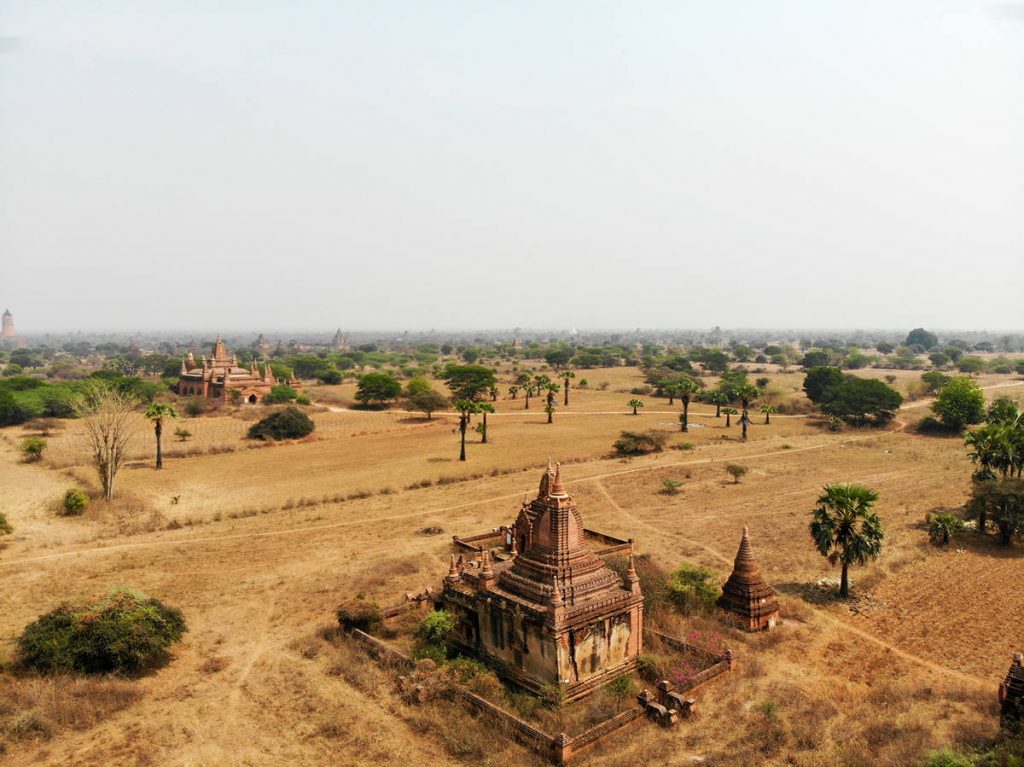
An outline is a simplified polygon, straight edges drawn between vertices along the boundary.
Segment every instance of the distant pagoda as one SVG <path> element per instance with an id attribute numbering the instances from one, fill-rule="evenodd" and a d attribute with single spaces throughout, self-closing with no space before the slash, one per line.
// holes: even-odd
<path id="1" fill-rule="evenodd" d="M 1001 711 L 1001 720 L 1004 727 L 1009 727 L 1024 724 L 1024 656 L 1020 653 L 1016 653 L 1006 676 L 999 689 L 999 700 Z"/>
<path id="2" fill-rule="evenodd" d="M 17 337 L 13 316 L 10 310 L 6 309 L 2 315 L 2 330 L 0 330 L 0 337 L 7 339 L 13 339 Z"/>
<path id="3" fill-rule="evenodd" d="M 753 553 L 749 537 L 748 528 L 744 527 L 741 541 L 735 560 L 733 572 L 723 587 L 723 592 L 717 603 L 726 614 L 726 618 L 742 629 L 751 632 L 768 630 L 774 627 L 780 618 L 779 607 L 774 591 L 762 577 L 758 563 Z"/>

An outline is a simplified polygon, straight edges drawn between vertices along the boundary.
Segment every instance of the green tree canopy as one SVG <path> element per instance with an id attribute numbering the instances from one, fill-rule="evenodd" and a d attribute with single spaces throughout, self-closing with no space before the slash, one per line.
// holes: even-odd
<path id="1" fill-rule="evenodd" d="M 383 372 L 373 372 L 364 374 L 359 377 L 355 399 L 364 404 L 374 406 L 382 406 L 388 402 L 396 399 L 401 395 L 402 389 L 400 382 L 394 378 L 391 374 Z"/>
<path id="2" fill-rule="evenodd" d="M 809 400 L 817 404 L 827 401 L 829 390 L 842 383 L 844 375 L 839 368 L 823 366 L 809 368 L 805 377 L 803 388 Z"/>
<path id="3" fill-rule="evenodd" d="M 902 395 L 882 381 L 861 378 L 851 375 L 846 375 L 841 383 L 827 391 L 827 400 L 821 404 L 822 411 L 850 423 L 864 424 L 870 417 L 877 424 L 887 423 L 896 413 L 903 401 Z"/>
<path id="4" fill-rule="evenodd" d="M 486 394 L 498 383 L 493 370 L 485 366 L 475 365 L 459 365 L 449 364 L 444 371 L 443 377 L 450 391 L 453 400 L 477 400 Z"/>
<path id="5" fill-rule="evenodd" d="M 959 376 L 950 379 L 940 390 L 936 399 L 930 408 L 935 412 L 942 424 L 948 428 L 958 430 L 967 425 L 981 422 L 985 415 L 985 402 L 984 393 L 976 383 L 968 377 Z"/>
<path id="6" fill-rule="evenodd" d="M 905 343 L 906 346 L 921 346 L 924 350 L 928 350 L 938 345 L 938 339 L 937 335 L 922 328 L 916 328 L 908 333 Z"/>

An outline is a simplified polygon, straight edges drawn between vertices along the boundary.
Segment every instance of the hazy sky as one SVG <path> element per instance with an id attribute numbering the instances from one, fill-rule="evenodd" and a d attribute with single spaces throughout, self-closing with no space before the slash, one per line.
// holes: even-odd
<path id="1" fill-rule="evenodd" d="M 0 7 L 0 307 L 9 305 L 22 329 L 167 329 L 563 327 L 849 327 L 1024 328 L 1024 4 L 901 0 L 877 2 L 541 2 L 537 1 L 187 2 L 3 0 Z"/>

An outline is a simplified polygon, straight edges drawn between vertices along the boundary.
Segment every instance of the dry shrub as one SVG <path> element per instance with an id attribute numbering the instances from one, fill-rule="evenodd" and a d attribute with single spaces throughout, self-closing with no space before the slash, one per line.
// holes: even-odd
<path id="1" fill-rule="evenodd" d="M 0 742 L 37 739 L 48 739 L 63 729 L 84 730 L 93 727 L 139 700 L 142 694 L 134 683 L 121 678 L 111 677 L 42 676 L 30 675 L 16 677 L 0 676 Z"/>

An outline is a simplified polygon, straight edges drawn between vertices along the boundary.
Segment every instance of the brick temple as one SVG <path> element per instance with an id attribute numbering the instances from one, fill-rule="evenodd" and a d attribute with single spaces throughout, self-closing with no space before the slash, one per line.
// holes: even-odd
<path id="1" fill-rule="evenodd" d="M 201 363 L 197 364 L 193 352 L 183 361 L 176 390 L 179 395 L 200 397 L 231 402 L 236 396 L 244 404 L 255 404 L 263 399 L 276 384 L 285 383 L 294 388 L 298 388 L 298 381 L 293 377 L 286 382 L 280 381 L 274 377 L 269 364 L 265 364 L 261 372 L 255 362 L 248 368 L 241 367 L 236 356 L 230 353 L 219 335 L 213 345 L 212 356 L 201 358 Z"/>
<path id="2" fill-rule="evenodd" d="M 723 592 L 717 603 L 724 613 L 725 619 L 746 631 L 760 631 L 772 629 L 780 619 L 779 607 L 774 590 L 762 577 L 759 565 L 754 555 L 750 541 L 748 529 L 744 526 L 741 542 L 735 559 L 733 571 L 723 587 Z"/>
<path id="3" fill-rule="evenodd" d="M 1004 680 L 1000 686 L 998 698 L 1000 704 L 1002 725 L 1009 727 L 1024 724 L 1024 655 L 1016 653 Z"/>
<path id="4" fill-rule="evenodd" d="M 498 547 L 479 546 L 470 559 L 453 554 L 440 601 L 458 619 L 452 642 L 461 650 L 480 658 L 516 685 L 537 693 L 554 684 L 562 687 L 568 700 L 579 698 L 634 667 L 643 647 L 643 599 L 632 559 L 632 541 L 626 542 L 586 530 L 578 507 L 563 485 L 560 470 L 549 463 L 540 480 L 537 498 L 524 502 L 513 525 L 499 529 Z M 630 565 L 623 579 L 605 564 L 601 555 L 629 553 Z"/>

